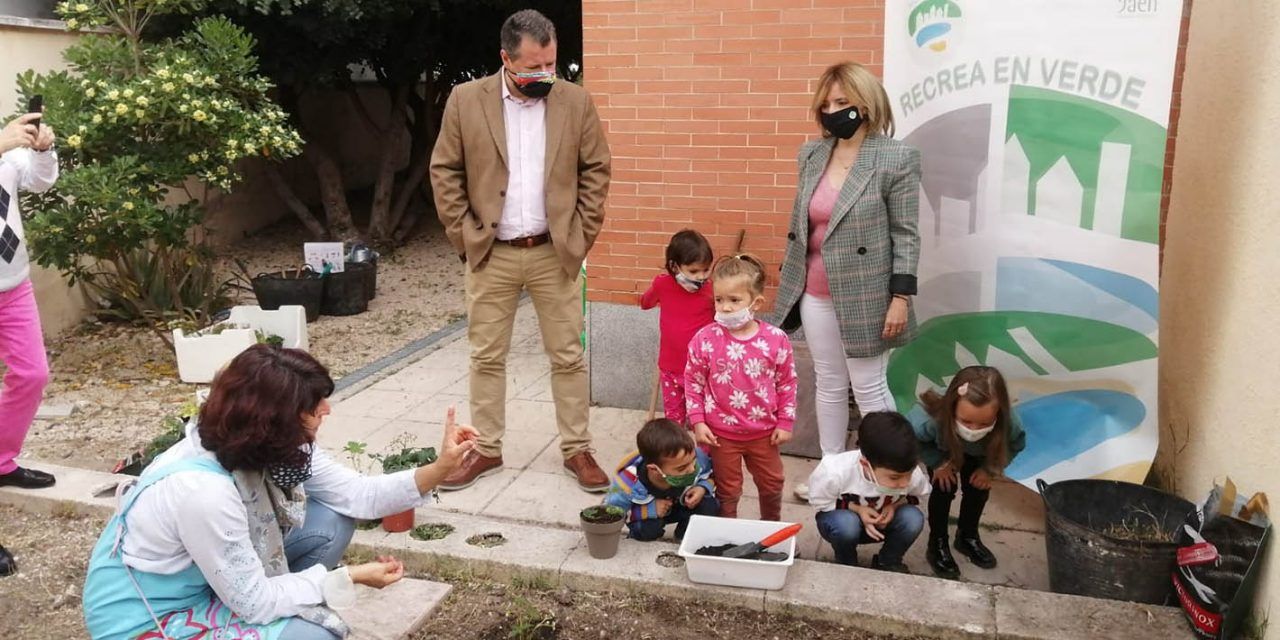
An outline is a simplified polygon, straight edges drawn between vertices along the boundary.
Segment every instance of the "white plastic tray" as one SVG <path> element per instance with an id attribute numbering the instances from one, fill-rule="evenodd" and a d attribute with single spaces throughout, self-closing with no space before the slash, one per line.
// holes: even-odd
<path id="1" fill-rule="evenodd" d="M 788 570 L 794 562 L 796 540 L 795 536 L 767 550 L 787 554 L 786 560 L 777 562 L 694 555 L 699 548 L 733 543 L 738 544 L 760 540 L 793 523 L 723 518 L 693 515 L 678 553 L 685 561 L 689 579 L 697 583 L 770 590 L 780 590 L 785 584 Z"/>

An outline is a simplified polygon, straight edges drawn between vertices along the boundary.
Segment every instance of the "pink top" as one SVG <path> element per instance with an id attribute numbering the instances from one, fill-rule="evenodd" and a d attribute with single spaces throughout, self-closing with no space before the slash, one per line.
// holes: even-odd
<path id="1" fill-rule="evenodd" d="M 648 290 L 641 296 L 641 309 L 648 310 L 660 305 L 660 346 L 658 363 L 659 369 L 678 375 L 684 375 L 689 341 L 699 330 L 714 321 L 714 300 L 711 281 L 707 281 L 698 291 L 692 293 L 684 289 L 670 274 L 664 272 L 656 276 Z"/>
<path id="2" fill-rule="evenodd" d="M 829 284 L 826 269 L 822 257 L 821 250 L 840 190 L 831 185 L 825 176 L 820 179 L 809 204 L 809 229 L 807 261 L 807 272 L 805 294 L 821 297 L 830 297 Z"/>
<path id="3" fill-rule="evenodd" d="M 797 378 L 790 340 L 781 329 L 760 321 L 757 333 L 745 339 L 735 338 L 719 324 L 710 324 L 698 332 L 689 344 L 688 361 L 685 373 L 686 399 L 689 424 L 705 422 L 718 437 L 741 441 L 755 440 L 769 435 L 776 429 L 792 431 L 796 414 Z"/>
<path id="4" fill-rule="evenodd" d="M 511 93 L 504 77 L 502 84 L 504 119 L 509 174 L 502 214 L 496 231 L 497 239 L 506 240 L 545 233 L 548 229 L 545 208 L 544 167 L 546 140 L 546 99 L 520 99 Z"/>

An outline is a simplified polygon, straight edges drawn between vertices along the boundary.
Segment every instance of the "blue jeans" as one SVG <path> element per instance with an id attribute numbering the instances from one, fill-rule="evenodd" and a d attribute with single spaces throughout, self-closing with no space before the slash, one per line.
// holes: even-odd
<path id="1" fill-rule="evenodd" d="M 339 514 L 323 504 L 309 499 L 307 503 L 304 526 L 289 532 L 284 541 L 285 553 L 291 572 L 298 572 L 318 564 L 332 570 L 339 564 L 353 535 L 355 527 L 354 520 Z M 284 628 L 278 640 L 335 640 L 335 636 L 322 627 L 294 617 Z"/>
<path id="2" fill-rule="evenodd" d="M 675 539 L 682 540 L 692 515 L 716 516 L 719 512 L 720 502 L 712 495 L 707 493 L 694 509 L 689 509 L 679 502 L 675 503 L 666 517 L 658 519 L 650 519 L 634 522 L 628 524 L 630 538 L 641 541 L 651 541 L 660 539 L 664 533 L 666 526 L 673 523 L 677 525 L 674 533 Z"/>
<path id="3" fill-rule="evenodd" d="M 832 545 L 837 563 L 852 566 L 857 565 L 857 545 L 877 542 L 866 534 L 860 516 L 849 509 L 835 509 L 830 511 L 820 512 L 815 516 L 820 536 Z M 883 546 L 879 555 L 880 565 L 890 565 L 900 563 L 906 552 L 922 531 L 924 524 L 924 515 L 918 507 L 904 504 L 898 507 L 892 520 L 888 526 L 880 529 L 884 536 Z"/>

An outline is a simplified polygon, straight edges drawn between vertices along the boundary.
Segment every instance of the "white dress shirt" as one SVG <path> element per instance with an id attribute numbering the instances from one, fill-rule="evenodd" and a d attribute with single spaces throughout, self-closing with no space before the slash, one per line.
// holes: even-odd
<path id="1" fill-rule="evenodd" d="M 182 471 L 162 479 L 141 494 L 126 518 L 127 530 L 122 547 L 122 560 L 127 567 L 167 576 L 182 571 L 195 562 L 217 595 L 232 611 L 254 625 L 296 615 L 308 606 L 324 603 L 351 586 L 345 567 L 330 572 L 320 564 L 298 572 L 268 578 L 250 539 L 247 513 L 233 479 L 201 471 Z M 309 499 L 315 499 L 340 514 L 359 519 L 370 519 L 416 507 L 423 502 L 411 470 L 380 476 L 364 476 L 336 462 L 327 452 L 316 446 L 312 460 L 312 476 L 303 485 Z M 156 458 L 152 465 L 163 465 L 195 457 L 216 458 L 201 446 L 194 422 L 187 425 L 186 438 Z"/>
<path id="2" fill-rule="evenodd" d="M 546 146 L 546 99 L 521 99 L 512 94 L 504 77 L 502 83 L 502 94 L 509 175 L 502 215 L 497 228 L 497 239 L 506 240 L 543 234 L 548 230 L 545 207 L 544 174 Z"/>

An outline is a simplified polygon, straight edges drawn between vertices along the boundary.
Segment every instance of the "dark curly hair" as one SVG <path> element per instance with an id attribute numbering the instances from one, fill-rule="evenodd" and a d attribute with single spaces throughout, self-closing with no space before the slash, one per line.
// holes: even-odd
<path id="1" fill-rule="evenodd" d="M 198 431 L 203 447 L 215 454 L 220 464 L 228 470 L 262 470 L 273 464 L 297 464 L 308 455 L 299 448 L 314 441 L 302 424 L 302 413 L 313 414 L 322 400 L 334 392 L 334 383 L 326 368 L 306 351 L 257 344 L 236 356 L 214 379 L 210 393 L 199 414 Z"/>

